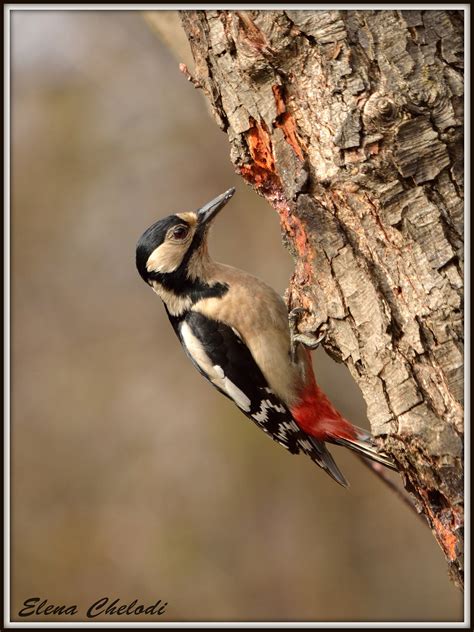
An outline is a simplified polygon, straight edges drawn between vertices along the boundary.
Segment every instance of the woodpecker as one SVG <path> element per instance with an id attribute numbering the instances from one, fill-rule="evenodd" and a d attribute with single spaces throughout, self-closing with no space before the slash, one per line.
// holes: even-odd
<path id="1" fill-rule="evenodd" d="M 358 452 L 361 456 L 395 469 L 388 456 L 378 451 L 370 433 L 348 422 L 335 408 L 317 384 L 312 367 L 310 351 L 315 345 L 291 328 L 288 312 L 283 298 L 264 282 L 248 273 L 211 260 L 208 250 L 209 230 L 215 218 L 236 192 L 232 187 L 196 211 L 176 213 L 158 221 L 148 228 L 139 239 L 136 251 L 136 266 L 141 277 L 163 301 L 169 320 L 187 355 L 198 371 L 217 389 L 236 404 L 240 410 L 264 431 L 293 454 L 305 453 L 343 487 L 349 485 L 326 447 L 325 442 L 344 446 Z"/>

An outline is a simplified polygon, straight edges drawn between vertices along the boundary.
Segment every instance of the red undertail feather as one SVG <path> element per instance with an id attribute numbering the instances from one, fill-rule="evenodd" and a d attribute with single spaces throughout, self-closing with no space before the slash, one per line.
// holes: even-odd
<path id="1" fill-rule="evenodd" d="M 335 408 L 317 384 L 311 367 L 308 381 L 298 404 L 291 408 L 291 412 L 299 427 L 316 439 L 346 447 L 356 452 L 360 455 L 380 463 L 392 469 L 397 469 L 388 456 L 378 451 L 376 444 L 370 432 L 352 424 L 343 417 Z"/>
<path id="2" fill-rule="evenodd" d="M 357 429 L 340 414 L 317 384 L 311 364 L 311 358 L 309 352 L 306 361 L 306 383 L 299 397 L 299 401 L 291 410 L 292 414 L 300 427 L 306 432 L 320 441 L 330 441 L 337 438 L 342 438 L 350 440 L 358 438 Z"/>

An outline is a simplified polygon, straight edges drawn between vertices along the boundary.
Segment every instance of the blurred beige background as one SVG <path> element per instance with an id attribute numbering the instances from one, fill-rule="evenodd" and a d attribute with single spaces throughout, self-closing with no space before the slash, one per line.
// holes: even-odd
<path id="1" fill-rule="evenodd" d="M 449 621 L 462 619 L 462 598 L 448 579 L 443 557 L 430 532 L 351 455 L 339 449 L 332 450 L 351 483 L 350 491 L 338 487 L 308 459 L 289 455 L 258 430 L 192 368 L 174 336 L 159 300 L 139 278 L 134 265 L 135 243 L 142 231 L 162 215 L 197 207 L 232 185 L 238 193 L 216 222 L 210 248 L 216 258 L 258 274 L 283 293 L 292 271 L 292 260 L 282 246 L 277 215 L 233 173 L 226 139 L 209 116 L 203 98 L 178 70 L 178 63 L 139 13 L 127 11 L 14 11 L 12 15 L 12 401 L 12 618 L 26 598 L 37 596 L 56 604 L 77 604 L 81 620 L 89 604 L 104 596 L 152 604 L 158 599 L 169 602 L 163 620 Z M 314 358 L 320 382 L 341 410 L 359 425 L 366 425 L 364 404 L 346 369 L 317 351 Z"/>

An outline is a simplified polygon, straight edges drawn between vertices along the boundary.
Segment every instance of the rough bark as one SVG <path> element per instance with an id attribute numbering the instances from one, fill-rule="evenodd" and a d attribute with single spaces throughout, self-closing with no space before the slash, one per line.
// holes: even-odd
<path id="1" fill-rule="evenodd" d="M 287 298 L 290 307 L 301 306 L 309 310 L 299 329 L 314 332 L 324 322 L 330 329 L 323 346 L 333 357 L 347 365 L 367 401 L 369 422 L 383 449 L 396 460 L 406 486 L 423 512 L 446 556 L 453 579 L 463 585 L 463 171 L 462 111 L 463 103 L 463 13 L 459 11 L 325 11 L 183 11 L 180 16 L 195 59 L 196 81 L 208 97 L 217 123 L 229 138 L 232 162 L 244 179 L 263 195 L 279 214 L 284 241 L 294 256 L 295 268 Z"/>

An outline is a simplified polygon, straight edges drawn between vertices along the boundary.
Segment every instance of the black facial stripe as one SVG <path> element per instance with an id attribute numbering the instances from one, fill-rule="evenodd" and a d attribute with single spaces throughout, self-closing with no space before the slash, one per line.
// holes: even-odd
<path id="1" fill-rule="evenodd" d="M 158 273 L 160 272 L 147 273 L 147 278 L 156 281 L 169 291 L 171 291 L 178 296 L 186 296 L 190 298 L 193 304 L 202 298 L 222 297 L 228 292 L 229 288 L 227 284 L 218 282 L 211 285 L 199 280 L 190 280 L 186 274 L 186 269 L 181 267 L 173 273 Z"/>

